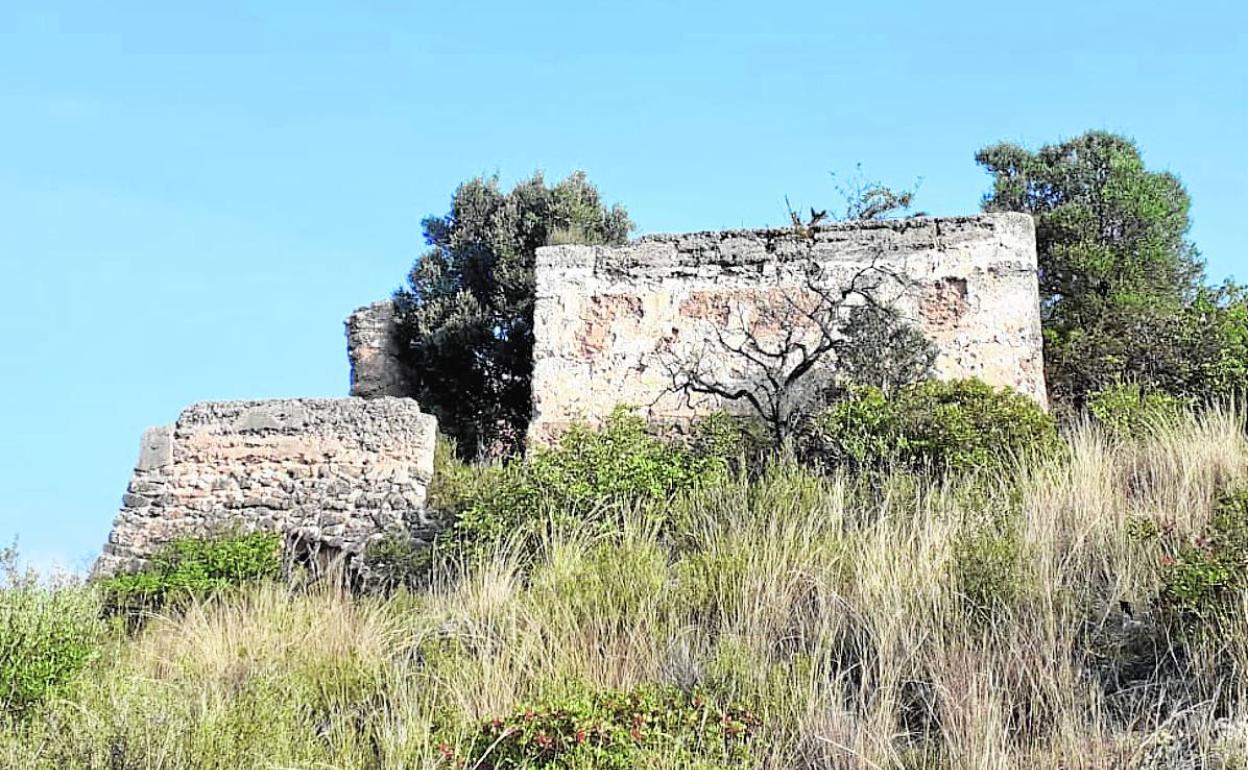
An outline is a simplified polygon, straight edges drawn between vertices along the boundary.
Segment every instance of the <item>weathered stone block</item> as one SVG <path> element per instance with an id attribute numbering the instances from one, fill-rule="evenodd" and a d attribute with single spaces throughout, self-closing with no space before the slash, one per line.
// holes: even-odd
<path id="1" fill-rule="evenodd" d="M 135 469 L 145 471 L 152 470 L 169 465 L 172 461 L 173 426 L 161 426 L 146 429 L 142 435 L 140 453 Z"/>
<path id="2" fill-rule="evenodd" d="M 312 543 L 323 541 L 354 555 L 395 521 L 377 520 L 361 502 L 370 497 L 383 498 L 398 491 L 402 500 L 422 502 L 432 473 L 437 420 L 421 411 L 414 400 L 394 398 L 347 398 L 197 403 L 183 412 L 175 425 L 145 431 L 139 461 L 95 573 L 105 575 L 138 567 L 164 544 L 176 538 L 208 535 L 227 530 L 276 530 Z M 325 511 L 333 512 L 329 532 L 322 520 Z M 374 481 L 365 469 L 382 471 Z"/>

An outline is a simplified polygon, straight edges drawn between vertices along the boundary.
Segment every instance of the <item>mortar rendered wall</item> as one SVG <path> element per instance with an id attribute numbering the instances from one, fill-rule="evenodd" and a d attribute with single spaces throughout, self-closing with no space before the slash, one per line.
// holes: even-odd
<path id="1" fill-rule="evenodd" d="M 943 378 L 978 377 L 995 386 L 1009 386 L 1045 403 L 1034 225 L 1029 215 L 1009 213 L 950 218 L 925 218 L 836 224 L 800 234 L 790 230 L 731 231 L 649 236 L 624 246 L 553 246 L 537 250 L 532 443 L 543 444 L 575 421 L 597 422 L 620 403 L 642 408 L 654 419 L 679 419 L 721 408 L 745 413 L 745 404 L 671 392 L 670 362 L 705 346 L 717 327 L 758 316 L 760 307 L 801 293 L 812 264 L 829 286 L 846 282 L 869 265 L 896 276 L 878 285 L 878 300 L 891 302 L 939 347 L 936 375 Z M 727 380 L 752 376 L 725 354 L 719 363 Z"/>

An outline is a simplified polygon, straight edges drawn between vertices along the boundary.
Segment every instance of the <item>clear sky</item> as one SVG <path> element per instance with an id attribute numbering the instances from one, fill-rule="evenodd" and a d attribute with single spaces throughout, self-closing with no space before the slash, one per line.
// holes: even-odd
<path id="1" fill-rule="evenodd" d="M 1150 166 L 1180 173 L 1194 199 L 1194 235 L 1214 277 L 1248 277 L 1244 232 L 1248 200 L 1248 6 L 1241 2 L 828 2 L 385 2 L 70 2 L 2 0 L 0 24 L 0 540 L 19 535 L 21 549 L 35 563 L 81 567 L 99 550 L 119 503 L 145 426 L 171 422 L 183 406 L 206 399 L 344 395 L 348 379 L 342 320 L 352 308 L 389 294 L 421 251 L 420 217 L 443 212 L 457 182 L 495 171 L 508 183 L 543 168 L 551 179 L 584 167 L 609 201 L 624 202 L 642 232 L 782 224 L 786 193 L 798 207 L 838 201 L 828 171 L 864 170 L 898 187 L 922 178 L 917 207 L 936 215 L 974 212 L 989 180 L 973 161 L 975 149 L 1001 139 L 1037 146 L 1097 127 L 1137 138 Z"/>

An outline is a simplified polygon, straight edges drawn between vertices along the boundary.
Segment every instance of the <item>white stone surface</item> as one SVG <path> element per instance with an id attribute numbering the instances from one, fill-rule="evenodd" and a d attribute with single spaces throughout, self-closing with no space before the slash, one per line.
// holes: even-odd
<path id="1" fill-rule="evenodd" d="M 680 419 L 719 408 L 741 410 L 741 404 L 721 403 L 710 397 L 689 398 L 672 392 L 668 361 L 715 338 L 715 327 L 758 316 L 761 307 L 801 293 L 813 264 L 826 285 L 846 282 L 868 265 L 890 274 L 877 288 L 878 299 L 891 301 L 938 346 L 937 376 L 948 378 L 976 376 L 995 386 L 1009 386 L 1045 403 L 1034 225 L 1026 214 L 991 214 L 978 216 L 847 223 L 818 228 L 803 236 L 791 230 L 733 231 L 650 236 L 624 246 L 557 246 L 538 249 L 536 271 L 534 414 L 529 440 L 540 445 L 575 421 L 596 422 L 621 403 L 641 408 L 657 419 Z M 724 359 L 727 377 L 749 374 L 729 371 L 731 361 Z"/>

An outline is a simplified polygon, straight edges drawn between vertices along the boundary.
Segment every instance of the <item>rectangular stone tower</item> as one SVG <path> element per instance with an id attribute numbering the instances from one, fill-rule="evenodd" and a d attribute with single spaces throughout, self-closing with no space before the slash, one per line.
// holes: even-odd
<path id="1" fill-rule="evenodd" d="M 710 232 L 648 236 L 624 246 L 555 246 L 538 249 L 536 267 L 534 408 L 529 441 L 542 444 L 575 421 L 598 421 L 620 403 L 640 407 L 657 419 L 680 419 L 721 408 L 745 413 L 745 404 L 672 393 L 671 361 L 706 347 L 727 326 L 763 317 L 761 311 L 809 292 L 812 272 L 830 290 L 870 273 L 876 276 L 870 287 L 877 300 L 890 303 L 937 345 L 936 375 L 943 378 L 977 377 L 995 386 L 1009 386 L 1045 403 L 1034 225 L 1028 214 L 1006 214 L 841 223 L 797 233 L 794 229 Z M 726 379 L 751 388 L 749 369 L 735 368 L 730 355 L 718 362 Z M 774 326 L 760 332 L 778 338 L 786 331 Z"/>

